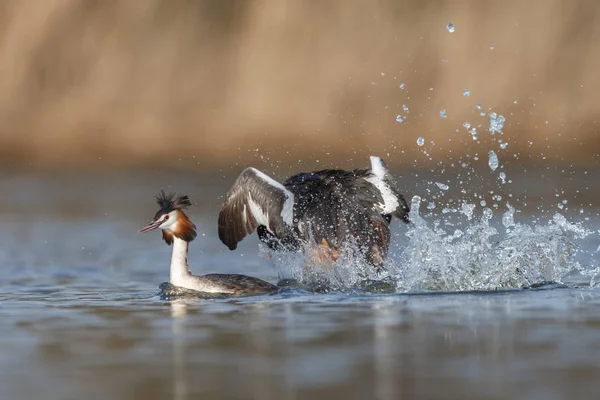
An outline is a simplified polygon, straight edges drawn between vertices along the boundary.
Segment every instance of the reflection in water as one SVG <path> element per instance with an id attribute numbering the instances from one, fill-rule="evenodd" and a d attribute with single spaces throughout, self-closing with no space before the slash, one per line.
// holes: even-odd
<path id="1" fill-rule="evenodd" d="M 174 371 L 173 388 L 175 400 L 187 400 L 188 395 L 186 371 L 185 348 L 185 318 L 187 314 L 187 307 L 186 300 L 182 299 L 180 300 L 175 300 L 170 303 L 172 322 L 173 352 L 173 361 Z"/>
<path id="2" fill-rule="evenodd" d="M 148 293 L 128 294 L 109 293 L 83 299 L 83 292 L 72 291 L 38 295 L 41 301 L 15 302 L 14 297 L 31 297 L 26 292 L 0 296 L 3 304 L 0 337 L 4 345 L 0 358 L 0 397 L 13 399 L 44 398 L 56 399 L 97 398 L 191 399 L 200 397 L 215 398 L 294 399 L 298 398 L 329 399 L 334 394 L 341 397 L 390 399 L 405 398 L 558 398 L 555 394 L 568 387 L 574 398 L 590 396 L 600 376 L 597 359 L 600 355 L 600 339 L 597 334 L 600 289 L 557 289 L 553 290 L 487 294 L 358 296 L 337 294 L 308 295 L 285 293 L 273 296 L 237 299 L 162 301 L 148 298 Z M 34 383 L 25 385 L 18 371 L 26 371 Z"/>
<path id="3" fill-rule="evenodd" d="M 391 303 L 397 302 L 391 299 L 373 305 L 374 351 L 373 350 L 375 375 L 375 392 L 376 398 L 383 400 L 394 399 L 398 399 L 399 397 L 395 390 L 392 372 L 402 368 L 401 364 L 396 364 L 396 359 L 393 355 L 398 353 L 395 347 L 397 344 L 393 332 L 393 328 L 398 326 L 398 321 L 395 317 L 396 311 Z"/>

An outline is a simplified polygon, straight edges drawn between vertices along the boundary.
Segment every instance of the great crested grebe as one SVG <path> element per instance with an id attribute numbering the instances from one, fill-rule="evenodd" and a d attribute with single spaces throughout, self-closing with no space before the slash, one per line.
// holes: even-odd
<path id="1" fill-rule="evenodd" d="M 346 244 L 353 243 L 359 248 L 366 262 L 380 270 L 387 256 L 390 240 L 390 224 L 392 215 L 408 223 L 409 206 L 397 187 L 383 160 L 378 157 L 370 156 L 371 168 L 355 169 L 351 171 L 331 169 L 293 175 L 281 184 L 255 168 L 247 168 L 239 176 L 229 191 L 219 214 L 218 225 L 219 238 L 230 250 L 234 250 L 242 239 L 256 229 L 260 240 L 273 250 L 297 251 L 303 244 L 310 243 L 311 257 L 330 262 L 337 260 Z"/>
<path id="2" fill-rule="evenodd" d="M 197 235 L 195 226 L 183 210 L 192 204 L 187 195 L 166 194 L 162 189 L 156 199 L 160 208 L 156 213 L 151 223 L 137 232 L 144 233 L 158 228 L 162 230 L 162 238 L 169 245 L 173 244 L 173 249 L 170 268 L 170 283 L 177 287 L 208 293 L 218 293 L 240 295 L 246 295 L 276 292 L 278 287 L 260 279 L 238 274 L 211 274 L 199 276 L 192 275 L 187 264 L 188 245 Z"/>

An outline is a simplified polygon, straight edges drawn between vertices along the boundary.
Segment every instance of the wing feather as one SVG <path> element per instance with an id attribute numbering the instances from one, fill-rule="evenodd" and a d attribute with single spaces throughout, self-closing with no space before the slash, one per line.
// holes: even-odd
<path id="1" fill-rule="evenodd" d="M 409 222 L 409 215 L 410 209 L 404 197 L 397 188 L 396 182 L 390 173 L 384 161 L 380 158 L 375 156 L 370 156 L 371 166 L 371 176 L 365 179 L 376 187 L 380 193 L 384 203 L 375 204 L 382 213 L 388 215 L 392 215 L 407 223 Z"/>
<path id="2" fill-rule="evenodd" d="M 277 237 L 282 238 L 289 236 L 292 232 L 293 217 L 294 195 L 281 184 L 255 168 L 247 168 L 240 175 L 230 189 L 219 214 L 218 225 L 219 238 L 231 250 L 235 249 L 240 241 L 255 230 L 259 226 L 263 225 L 270 232 Z"/>

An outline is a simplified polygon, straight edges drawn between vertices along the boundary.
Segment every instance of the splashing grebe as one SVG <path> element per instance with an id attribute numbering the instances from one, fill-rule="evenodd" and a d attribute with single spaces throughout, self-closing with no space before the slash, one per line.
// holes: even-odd
<path id="1" fill-rule="evenodd" d="M 409 206 L 397 187 L 382 158 L 371 156 L 371 168 L 348 171 L 331 169 L 297 174 L 280 183 L 255 168 L 246 168 L 233 184 L 221 209 L 218 221 L 219 238 L 230 250 L 234 250 L 242 239 L 256 229 L 260 240 L 266 243 L 271 250 L 297 251 L 302 244 L 313 243 L 312 249 L 320 250 L 331 261 L 336 261 L 345 245 L 351 242 L 356 243 L 366 262 L 381 270 L 389 249 L 391 216 L 395 216 L 408 224 Z"/>
<path id="2" fill-rule="evenodd" d="M 162 236 L 167 245 L 173 244 L 173 249 L 170 270 L 170 283 L 178 287 L 208 293 L 217 293 L 241 295 L 268 293 L 277 291 L 278 287 L 260 279 L 238 274 L 211 274 L 200 276 L 195 276 L 191 274 L 187 263 L 188 245 L 197 235 L 195 226 L 182 210 L 191 205 L 189 198 L 185 195 L 176 196 L 172 193 L 168 195 L 161 191 L 156 199 L 160 208 L 149 225 L 139 230 L 138 233 L 145 233 L 158 228 L 162 230 Z"/>

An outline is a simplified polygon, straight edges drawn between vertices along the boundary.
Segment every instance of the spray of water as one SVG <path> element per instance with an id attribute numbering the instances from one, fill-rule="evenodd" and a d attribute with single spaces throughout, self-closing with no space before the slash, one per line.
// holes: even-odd
<path id="1" fill-rule="evenodd" d="M 451 232 L 439 227 L 432 227 L 419 214 L 421 198 L 415 196 L 412 201 L 411 217 L 413 224 L 407 234 L 411 240 L 395 264 L 399 291 L 424 291 L 435 290 L 454 291 L 477 290 L 495 290 L 526 287 L 543 282 L 559 282 L 568 273 L 581 267 L 575 259 L 576 241 L 591 233 L 581 226 L 569 223 L 562 215 L 557 214 L 545 225 L 531 226 L 514 222 L 513 215 L 515 210 L 509 205 L 502 217 L 503 230 L 492 225 L 492 211 L 488 208 L 484 208 L 481 216 L 470 221 L 466 214 L 464 229 L 455 229 Z"/>
<path id="2" fill-rule="evenodd" d="M 480 215 L 473 215 L 476 205 L 468 204 L 456 211 L 463 219 L 462 227 L 450 230 L 429 222 L 420 215 L 421 198 L 416 196 L 412 198 L 411 224 L 407 232 L 408 244 L 389 259 L 384 273 L 378 273 L 355 256 L 357 248 L 351 245 L 340 259 L 330 265 L 319 265 L 307 262 L 302 253 L 280 254 L 275 257 L 281 279 L 298 283 L 305 289 L 318 291 L 341 290 L 352 290 L 371 285 L 375 282 L 387 284 L 386 290 L 402 292 L 495 290 L 522 288 L 546 282 L 559 282 L 569 273 L 575 270 L 587 273 L 576 259 L 577 242 L 592 233 L 581 225 L 568 222 L 565 217 L 557 213 L 546 224 L 530 225 L 515 222 L 513 217 L 515 209 L 509 205 L 502 216 L 501 225 L 494 221 L 492 210 L 484 207 Z"/>
<path id="3" fill-rule="evenodd" d="M 441 160 L 438 164 L 441 170 L 459 167 L 461 177 L 450 185 L 437 180 L 424 182 L 426 187 L 416 187 L 415 192 L 423 191 L 422 196 L 412 197 L 411 222 L 400 247 L 392 249 L 384 273 L 378 273 L 355 256 L 358 246 L 350 244 L 340 259 L 330 265 L 316 265 L 307 261 L 301 253 L 276 255 L 275 259 L 281 278 L 297 282 L 309 290 L 351 290 L 368 287 L 376 282 L 396 292 L 499 290 L 534 286 L 546 282 L 560 282 L 573 271 L 589 276 L 591 287 L 595 284 L 594 278 L 600 270 L 582 266 L 578 260 L 578 243 L 593 233 L 579 223 L 571 223 L 562 214 L 556 213 L 547 220 L 528 223 L 515 221 L 515 214 L 520 211 L 509 202 L 514 196 L 506 186 L 512 183 L 502 162 L 503 151 L 509 146 L 503 135 L 506 118 L 489 109 L 484 113 L 482 104 L 477 104 L 475 113 L 481 118 L 488 116 L 488 136 L 482 137 L 482 124 L 467 122 L 462 123 L 470 138 L 478 144 L 480 153 L 445 165 Z M 416 139 L 416 145 L 428 159 L 432 160 L 430 145 L 421 136 Z M 472 193 L 477 177 L 496 189 Z M 481 154 L 487 154 L 487 168 L 477 170 L 475 164 Z M 452 187 L 460 191 L 461 195 L 452 199 L 445 199 Z M 409 109 L 404 105 L 404 114 L 398 122 L 404 122 Z M 494 215 L 495 211 L 501 211 L 501 219 Z M 425 213 L 421 212 L 421 205 L 425 204 Z M 464 96 L 470 96 L 470 91 L 465 90 Z M 439 116 L 446 117 L 443 109 Z"/>

